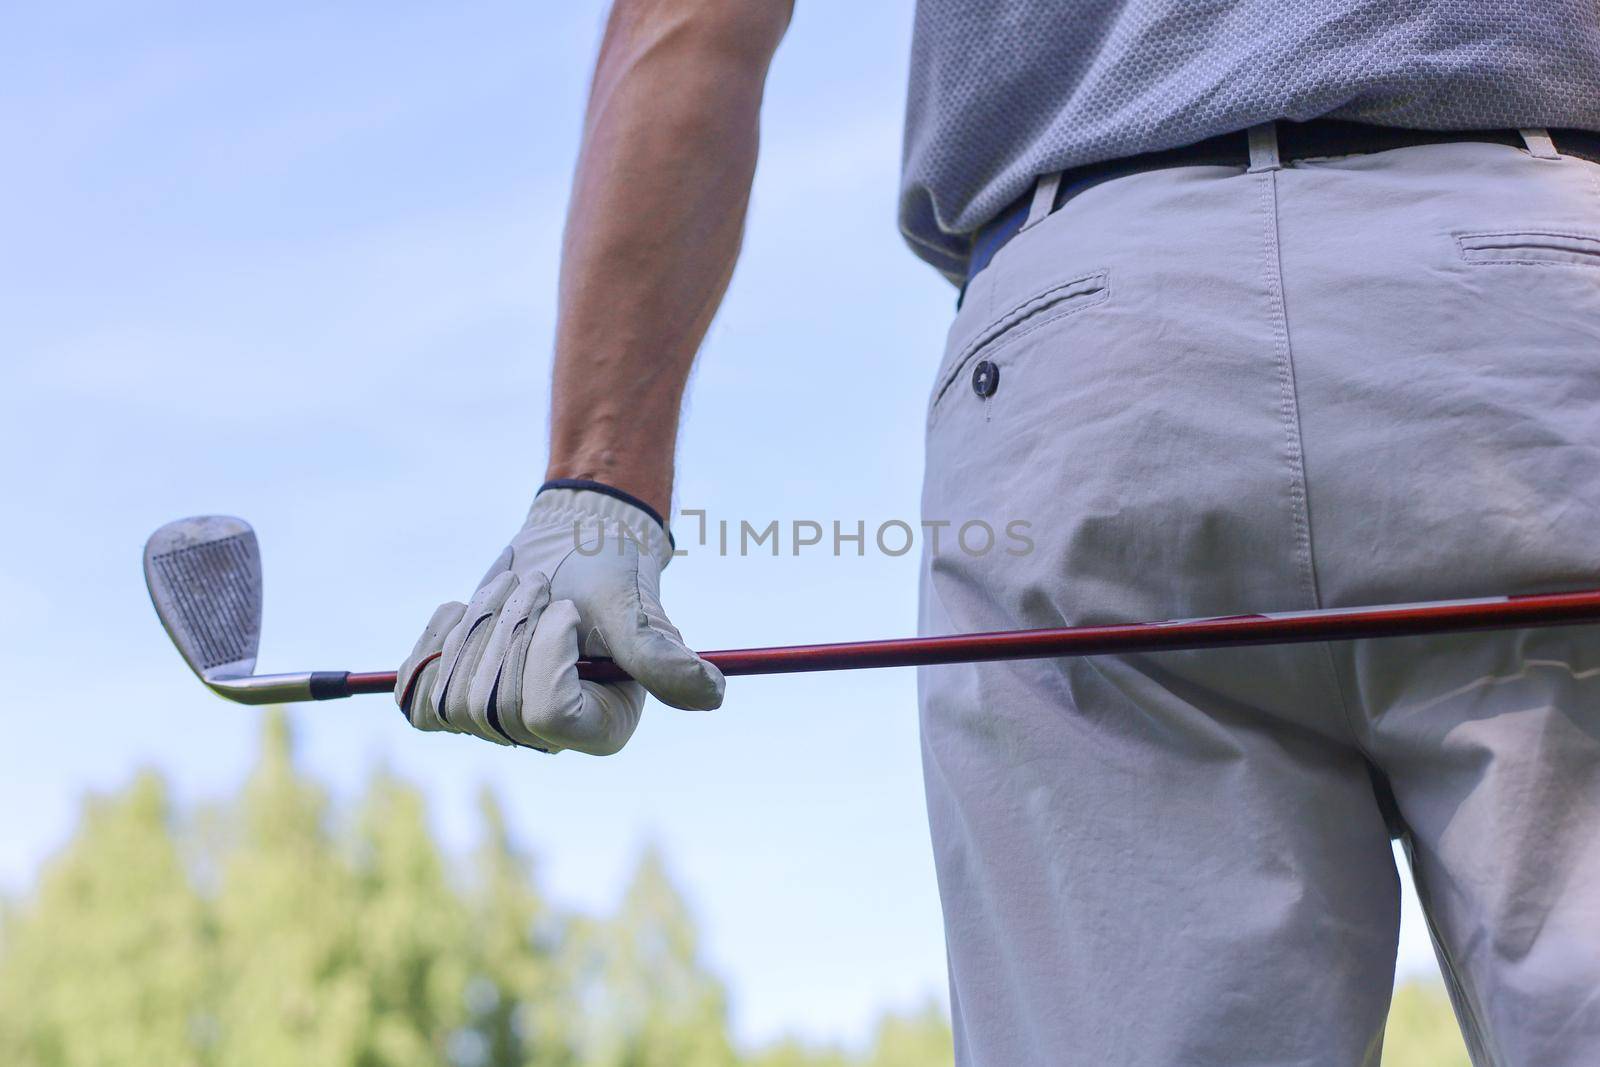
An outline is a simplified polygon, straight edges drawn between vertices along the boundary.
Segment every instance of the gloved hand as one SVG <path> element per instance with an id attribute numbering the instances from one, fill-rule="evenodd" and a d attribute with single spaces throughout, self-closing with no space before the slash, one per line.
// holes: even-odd
<path id="1" fill-rule="evenodd" d="M 518 744 L 553 752 L 568 748 L 603 756 L 620 750 L 636 729 L 647 690 L 669 706 L 711 710 L 721 705 L 725 681 L 719 670 L 688 649 L 659 602 L 659 574 L 671 557 L 671 545 L 660 522 L 635 504 L 594 489 L 545 488 L 537 495 L 522 529 L 488 572 L 470 602 L 441 605 L 397 674 L 396 700 L 413 727 L 469 733 L 503 744 Z M 580 656 L 611 656 L 635 681 L 601 684 L 579 679 L 575 665 Z"/>

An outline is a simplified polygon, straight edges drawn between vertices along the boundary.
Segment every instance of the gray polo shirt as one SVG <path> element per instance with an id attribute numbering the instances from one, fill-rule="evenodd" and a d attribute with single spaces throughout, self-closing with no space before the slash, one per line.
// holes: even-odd
<path id="1" fill-rule="evenodd" d="M 1477 129 L 1528 126 L 1600 128 L 1600 0 L 1012 0 L 919 0 L 913 42 L 900 202 L 900 227 L 917 254 L 954 279 L 963 274 L 972 233 L 1028 188 L 1039 174 L 1092 162 L 1183 145 L 1269 120 L 1330 117 L 1418 129 Z"/>

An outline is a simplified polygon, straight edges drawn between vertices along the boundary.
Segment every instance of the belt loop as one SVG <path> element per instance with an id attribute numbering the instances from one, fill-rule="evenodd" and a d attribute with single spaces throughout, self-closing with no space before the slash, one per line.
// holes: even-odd
<path id="1" fill-rule="evenodd" d="M 1548 131 L 1543 128 L 1522 128 L 1519 132 L 1531 156 L 1538 159 L 1560 159 L 1561 157 Z"/>
<path id="2" fill-rule="evenodd" d="M 1039 223 L 1054 210 L 1056 195 L 1063 175 L 1058 171 L 1041 177 L 1036 184 L 1027 217 L 1018 232 L 1024 231 Z"/>
<path id="3" fill-rule="evenodd" d="M 1248 173 L 1254 173 L 1279 170 L 1281 166 L 1277 133 L 1275 122 L 1269 122 L 1250 127 L 1248 131 L 1249 157 Z"/>

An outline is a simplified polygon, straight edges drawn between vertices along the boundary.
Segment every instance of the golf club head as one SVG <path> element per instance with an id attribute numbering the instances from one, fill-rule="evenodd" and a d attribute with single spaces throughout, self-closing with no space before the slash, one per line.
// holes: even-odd
<path id="1" fill-rule="evenodd" d="M 309 674 L 254 676 L 261 634 L 262 610 L 262 571 L 256 534 L 245 520 L 227 516 L 197 516 L 168 523 L 152 534 L 145 545 L 143 565 L 147 587 L 160 620 L 190 669 L 214 692 L 236 702 L 255 704 L 311 699 Z"/>
<path id="2" fill-rule="evenodd" d="M 144 576 L 158 616 L 189 667 L 205 682 L 253 675 L 260 642 L 262 607 L 262 576 L 257 538 L 249 523 L 229 516 L 198 516 L 167 523 L 150 536 L 144 550 Z"/>

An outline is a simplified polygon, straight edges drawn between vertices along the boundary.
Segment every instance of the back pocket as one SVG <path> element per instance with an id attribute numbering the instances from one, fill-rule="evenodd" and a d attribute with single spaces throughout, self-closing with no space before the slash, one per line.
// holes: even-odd
<path id="1" fill-rule="evenodd" d="M 1053 283 L 1038 289 L 974 334 L 950 363 L 950 368 L 938 385 L 930 407 L 936 409 L 945 394 L 980 354 L 989 355 L 1011 342 L 1055 320 L 1101 303 L 1109 296 L 1107 272 L 1099 272 Z"/>
<path id="2" fill-rule="evenodd" d="M 1463 259 L 1470 263 L 1532 265 L 1571 265 L 1600 267 L 1600 236 L 1544 231 L 1509 232 L 1458 234 L 1457 240 Z"/>

